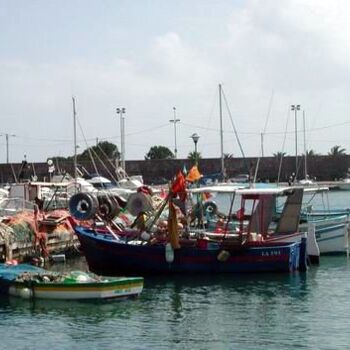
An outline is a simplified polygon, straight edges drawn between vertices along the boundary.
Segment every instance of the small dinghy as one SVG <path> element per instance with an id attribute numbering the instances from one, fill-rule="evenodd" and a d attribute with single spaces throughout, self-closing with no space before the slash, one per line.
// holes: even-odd
<path id="1" fill-rule="evenodd" d="M 143 286 L 143 277 L 104 277 L 93 274 L 80 271 L 74 271 L 67 273 L 61 273 L 49 271 L 44 269 L 27 264 L 12 265 L 4 264 L 0 264 L 0 289 L 2 293 L 27 299 L 55 299 L 66 300 L 101 299 L 123 298 L 128 297 L 137 296 L 142 292 Z"/>

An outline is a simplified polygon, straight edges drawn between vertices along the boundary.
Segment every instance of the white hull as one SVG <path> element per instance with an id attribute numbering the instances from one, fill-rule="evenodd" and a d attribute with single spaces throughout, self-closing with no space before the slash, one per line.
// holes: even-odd
<path id="1" fill-rule="evenodd" d="M 316 239 L 319 246 L 320 252 L 322 254 L 330 254 L 343 253 L 347 252 L 348 248 L 348 230 L 346 224 L 342 224 L 329 228 L 324 228 L 316 230 Z"/>
<path id="2" fill-rule="evenodd" d="M 348 239 L 349 241 L 347 224 L 343 223 L 335 226 L 320 228 L 316 227 L 315 233 L 316 239 L 317 244 L 319 248 L 320 254 L 333 254 L 346 253 L 349 248 Z M 271 241 L 278 242 L 280 241 L 289 242 L 299 241 L 306 233 L 300 232 L 299 234 L 287 235 L 281 235 L 278 237 L 270 239 Z M 310 253 L 308 250 L 308 254 Z"/>
<path id="3" fill-rule="evenodd" d="M 341 183 L 337 184 L 337 187 L 341 190 L 350 190 L 350 182 L 343 182 L 345 183 Z"/>

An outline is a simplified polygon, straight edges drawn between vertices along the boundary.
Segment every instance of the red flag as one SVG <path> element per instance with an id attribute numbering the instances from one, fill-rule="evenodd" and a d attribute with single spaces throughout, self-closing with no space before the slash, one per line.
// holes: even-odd
<path id="1" fill-rule="evenodd" d="M 206 201 L 212 197 L 213 195 L 209 192 L 203 192 L 202 195 L 203 200 Z"/>
<path id="2" fill-rule="evenodd" d="M 178 194 L 180 199 L 184 201 L 186 198 L 186 181 L 184 176 L 181 171 L 179 171 L 176 176 L 176 178 L 171 187 L 171 191 L 175 196 Z"/>
<path id="3" fill-rule="evenodd" d="M 244 208 L 241 208 L 235 213 L 238 220 L 242 221 L 244 218 Z"/>

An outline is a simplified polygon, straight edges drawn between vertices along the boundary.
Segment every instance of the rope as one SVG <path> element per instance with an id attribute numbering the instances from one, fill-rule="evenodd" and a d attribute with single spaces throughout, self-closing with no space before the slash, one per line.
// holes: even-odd
<path id="1" fill-rule="evenodd" d="M 272 90 L 271 96 L 269 101 L 268 110 L 265 121 L 265 123 L 262 134 L 260 135 L 263 137 L 265 135 L 269 118 L 271 113 L 274 91 Z M 256 180 L 260 163 L 260 160 L 263 155 L 263 149 L 261 146 L 261 157 L 259 157 L 257 163 L 254 176 L 253 183 L 256 183 Z"/>
<path id="2" fill-rule="evenodd" d="M 282 149 L 280 162 L 279 167 L 278 173 L 277 184 L 279 184 L 280 180 L 280 178 L 282 166 L 283 155 L 285 146 L 287 132 L 289 120 L 290 118 L 290 110 L 288 106 L 288 109 L 287 118 L 285 130 L 284 137 L 282 145 Z"/>

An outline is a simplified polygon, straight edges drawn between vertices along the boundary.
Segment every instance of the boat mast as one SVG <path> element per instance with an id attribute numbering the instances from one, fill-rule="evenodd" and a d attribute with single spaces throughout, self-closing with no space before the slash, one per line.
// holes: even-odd
<path id="1" fill-rule="evenodd" d="M 291 105 L 291 110 L 294 111 L 295 117 L 295 173 L 294 184 L 297 180 L 298 170 L 298 151 L 297 146 L 298 148 L 297 131 L 297 111 L 300 110 L 300 105 Z"/>
<path id="2" fill-rule="evenodd" d="M 305 181 L 307 178 L 307 173 L 308 175 L 307 166 L 307 153 L 306 140 L 305 123 L 305 112 L 303 109 L 303 126 L 304 142 L 304 153 L 305 157 L 304 159 L 305 163 L 304 167 L 305 173 Z"/>
<path id="3" fill-rule="evenodd" d="M 74 134 L 74 172 L 75 186 L 76 184 L 77 186 L 77 149 L 76 130 L 76 111 L 75 98 L 73 95 L 72 99 L 73 105 L 73 110 Z M 77 190 L 76 186 L 75 187 L 76 191 Z"/>
<path id="4" fill-rule="evenodd" d="M 222 110 L 222 87 L 220 83 L 219 85 L 219 106 L 220 124 L 220 137 L 221 155 L 221 172 L 224 179 L 225 179 L 226 176 L 225 171 L 224 159 L 223 140 L 223 129 Z"/>

